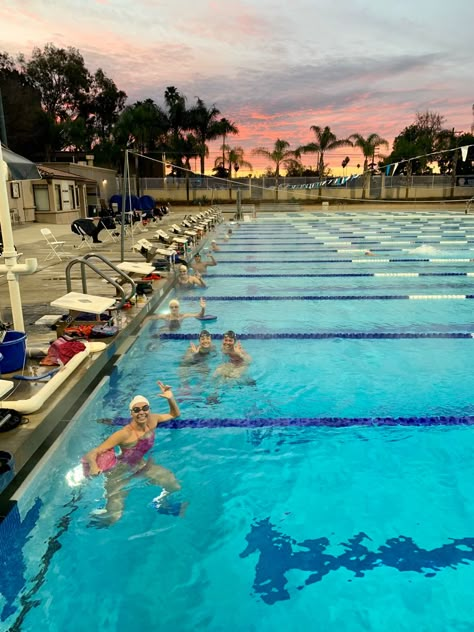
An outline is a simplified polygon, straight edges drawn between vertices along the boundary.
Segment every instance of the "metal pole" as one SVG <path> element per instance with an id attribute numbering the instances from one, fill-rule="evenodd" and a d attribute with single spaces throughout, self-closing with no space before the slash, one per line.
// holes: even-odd
<path id="1" fill-rule="evenodd" d="M 15 330 L 21 332 L 25 332 L 19 283 L 19 276 L 18 272 L 30 270 L 34 272 L 37 265 L 37 260 L 27 260 L 26 264 L 20 265 L 17 263 L 18 255 L 14 246 L 13 234 L 10 214 L 6 181 L 7 175 L 7 170 L 4 171 L 4 167 L 2 147 L 0 142 L 0 225 L 2 233 L 4 265 L 0 265 L 0 272 L 6 272 L 7 276 L 13 322 Z"/>
<path id="2" fill-rule="evenodd" d="M 241 190 L 239 187 L 236 192 L 236 215 L 238 220 L 242 220 L 241 209 Z"/>
<path id="3" fill-rule="evenodd" d="M 126 148 L 124 158 L 124 164 L 122 186 L 122 197 L 121 220 L 121 262 L 123 262 L 125 258 L 125 221 L 126 215 L 125 211 L 126 203 L 126 185 L 128 174 L 128 151 Z"/>
<path id="4" fill-rule="evenodd" d="M 1 89 L 0 90 L 0 140 L 4 145 L 4 146 L 8 148 L 7 135 L 6 129 L 4 112 L 3 105 Z"/>

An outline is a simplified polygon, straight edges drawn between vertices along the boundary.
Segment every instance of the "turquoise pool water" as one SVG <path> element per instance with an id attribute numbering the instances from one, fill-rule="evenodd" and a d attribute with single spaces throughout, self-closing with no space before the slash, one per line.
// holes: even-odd
<path id="1" fill-rule="evenodd" d="M 8 560 L 8 579 L 1 578 L 2 629 L 35 630 L 237 630 L 267 631 L 316 629 L 341 631 L 430 630 L 470 630 L 474 616 L 470 587 L 474 579 L 473 486 L 473 347 L 471 299 L 370 299 L 372 294 L 409 294 L 426 282 L 431 294 L 459 294 L 459 277 L 419 277 L 355 277 L 352 291 L 368 299 L 344 300 L 341 294 L 353 278 L 255 277 L 235 278 L 236 263 L 220 263 L 208 276 L 208 308 L 219 320 L 207 323 L 219 350 L 221 332 L 234 328 L 253 360 L 244 380 L 221 382 L 212 376 L 221 359 L 220 353 L 198 368 L 182 367 L 181 360 L 191 340 L 195 340 L 203 324 L 187 319 L 179 332 L 166 332 L 158 321 L 149 322 L 131 348 L 74 419 L 58 445 L 19 499 L 18 507 L 1 526 L 2 561 Z M 183 413 L 176 427 L 159 427 L 153 459 L 173 471 L 183 486 L 179 498 L 188 504 L 184 517 L 158 514 L 151 501 L 161 490 L 136 477 L 130 484 L 125 513 L 120 521 L 106 530 L 90 527 L 90 513 L 104 505 L 104 482 L 98 478 L 70 488 L 65 477 L 82 455 L 114 430 L 103 419 L 121 420 L 133 393 L 149 395 L 154 410 L 165 410 L 157 395 L 156 378 L 173 385 Z M 281 226 L 307 236 L 310 224 L 334 230 L 343 214 L 278 217 L 237 228 L 228 246 L 253 238 L 271 245 L 281 234 Z M 344 225 L 386 227 L 388 219 L 373 213 L 359 220 L 346 213 Z M 442 228 L 464 218 L 445 214 L 421 218 Z M 196 307 L 200 292 L 179 295 L 184 312 Z M 365 263 L 339 266 L 347 272 L 366 272 Z M 292 300 L 253 300 L 269 291 L 278 297 L 292 296 Z M 335 299 L 315 301 L 300 297 L 322 293 Z M 298 274 L 300 269 L 287 260 L 282 272 Z M 463 294 L 471 294 L 469 277 L 462 277 Z M 384 270 L 401 269 L 403 264 L 379 265 Z M 449 425 L 443 417 L 456 418 L 461 425 Z M 427 268 L 411 262 L 414 273 Z M 417 337 L 430 332 L 444 337 Z M 400 417 L 409 425 L 395 425 Z M 264 263 L 255 274 L 265 274 Z"/>

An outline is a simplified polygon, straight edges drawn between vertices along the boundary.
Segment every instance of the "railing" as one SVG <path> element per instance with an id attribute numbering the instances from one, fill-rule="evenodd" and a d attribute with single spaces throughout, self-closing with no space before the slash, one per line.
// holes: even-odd
<path id="1" fill-rule="evenodd" d="M 119 309 L 128 301 L 133 297 L 136 291 L 136 285 L 130 276 L 116 266 L 108 259 L 102 255 L 97 253 L 88 253 L 82 257 L 78 257 L 71 260 L 66 267 L 65 271 L 67 292 L 72 292 L 72 287 L 71 270 L 74 265 L 80 264 L 81 270 L 82 290 L 84 294 L 88 294 L 87 287 L 86 267 L 91 269 L 109 283 L 113 285 L 121 296 L 115 308 Z M 96 258 L 100 260 L 116 272 L 117 275 L 123 279 L 123 283 L 130 283 L 131 289 L 128 294 L 122 285 L 99 268 L 90 261 L 91 258 Z"/>
<path id="2" fill-rule="evenodd" d="M 277 184 L 276 177 L 244 178 L 234 178 L 228 181 L 206 176 L 189 179 L 189 186 L 185 178 L 139 178 L 140 192 L 152 189 L 167 190 L 186 190 L 188 185 L 190 190 L 213 190 L 218 191 L 244 189 L 274 189 Z M 406 176 L 401 175 L 385 176 L 385 187 L 390 188 L 405 187 L 403 186 L 430 188 L 452 186 L 452 176 L 439 174 Z M 344 176 L 326 176 L 321 180 L 321 184 L 326 187 L 334 187 L 356 189 L 362 189 L 364 179 L 362 175 L 348 174 Z M 290 188 L 319 188 L 320 182 L 319 177 L 280 177 L 278 181 L 278 188 L 284 190 Z M 371 177 L 371 183 L 381 182 L 383 176 L 378 174 Z M 117 187 L 121 190 L 121 178 L 118 178 Z M 133 178 L 131 183 L 132 189 L 136 188 Z M 467 183 L 474 176 L 466 176 Z"/>

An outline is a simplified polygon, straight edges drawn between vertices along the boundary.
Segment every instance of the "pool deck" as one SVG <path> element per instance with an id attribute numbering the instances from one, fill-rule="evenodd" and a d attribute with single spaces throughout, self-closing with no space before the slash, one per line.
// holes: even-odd
<path id="1" fill-rule="evenodd" d="M 105 339 L 107 346 L 104 352 L 93 354 L 80 365 L 74 374 L 74 379 L 68 379 L 46 402 L 37 412 L 26 415 L 28 423 L 8 432 L 0 433 L 0 449 L 10 452 L 15 459 L 15 479 L 0 495 L 0 519 L 8 510 L 10 497 L 49 447 L 66 427 L 72 417 L 103 377 L 108 374 L 118 357 L 128 349 L 146 317 L 155 310 L 174 284 L 174 275 L 153 282 L 154 293 L 127 310 L 121 310 L 120 332 L 111 339 Z M 69 225 L 30 223 L 13 227 L 15 245 L 22 255 L 20 262 L 32 256 L 38 260 L 39 270 L 36 274 L 19 277 L 25 327 L 28 337 L 28 347 L 47 347 L 57 336 L 51 326 L 34 324 L 45 314 L 63 314 L 64 310 L 49 306 L 52 301 L 66 294 L 65 267 L 70 259 L 93 251 L 102 254 L 114 263 L 120 262 L 120 238 L 113 242 L 104 230 L 100 236 L 104 243 L 94 245 L 94 250 L 79 248 L 80 237 L 72 233 Z M 374 205 L 345 205 L 341 207 L 332 204 L 329 208 L 301 206 L 301 212 L 361 212 L 373 210 L 405 211 L 412 213 L 420 210 L 435 209 L 434 204 L 398 205 L 392 204 Z M 146 232 L 136 231 L 135 240 L 146 238 L 159 228 L 165 230 L 173 223 L 180 224 L 185 215 L 198 213 L 201 209 L 195 206 L 177 208 L 161 222 L 152 223 Z M 47 255 L 51 252 L 40 232 L 40 228 L 49 228 L 57 239 L 66 242 L 63 249 L 71 255 L 65 260 L 46 260 Z M 14 390 L 3 399 L 27 400 L 39 391 L 42 382 L 16 381 Z M 0 278 L 0 319 L 9 322 L 11 318 L 7 278 L 3 274 Z M 104 280 L 91 274 L 88 277 L 88 293 L 100 296 L 104 295 Z M 127 261 L 144 263 L 144 257 L 132 250 L 132 240 L 128 236 L 125 243 L 125 257 Z M 32 376 L 49 371 L 51 367 L 40 367 L 36 360 L 29 361 L 23 374 Z M 447 202 L 439 205 L 436 210 L 464 212 L 465 202 Z M 81 292 L 79 267 L 75 266 L 73 276 L 73 290 Z M 223 220 L 230 220 L 234 211 L 223 206 Z M 196 250 L 207 242 L 212 233 L 208 233 Z M 11 375 L 3 374 L 2 379 L 11 379 Z"/>

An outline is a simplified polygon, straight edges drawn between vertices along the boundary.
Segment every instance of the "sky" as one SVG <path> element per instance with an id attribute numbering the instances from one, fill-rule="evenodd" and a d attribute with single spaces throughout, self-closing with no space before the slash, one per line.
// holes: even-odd
<path id="1" fill-rule="evenodd" d="M 242 146 L 256 173 L 263 171 L 269 162 L 250 153 L 256 146 L 271 149 L 277 138 L 288 141 L 293 149 L 314 140 L 310 125 L 329 126 L 339 139 L 356 132 L 366 136 L 373 132 L 390 141 L 415 120 L 416 112 L 434 111 L 444 115 L 446 127 L 468 132 L 473 122 L 474 72 L 472 29 L 474 22 L 474 3 L 467 0 L 405 0 L 378 2 L 371 0 L 341 0 L 331 3 L 320 0 L 179 0 L 0 0 L 0 50 L 16 55 L 21 52 L 28 58 L 36 45 L 41 48 L 49 41 L 59 47 L 73 46 L 80 50 L 91 73 L 100 66 L 128 96 L 128 103 L 150 97 L 162 106 L 165 87 L 174 85 L 192 105 L 198 95 L 208 106 L 215 105 L 223 116 L 236 124 L 240 133 L 227 139 L 232 146 Z M 344 156 L 351 157 L 347 172 L 357 172 L 355 165 L 364 161 L 356 148 L 341 148 L 325 157 L 336 174 Z M 212 143 L 206 167 L 211 167 L 219 154 L 218 143 Z M 316 155 L 305 154 L 303 164 L 315 166 Z"/>

